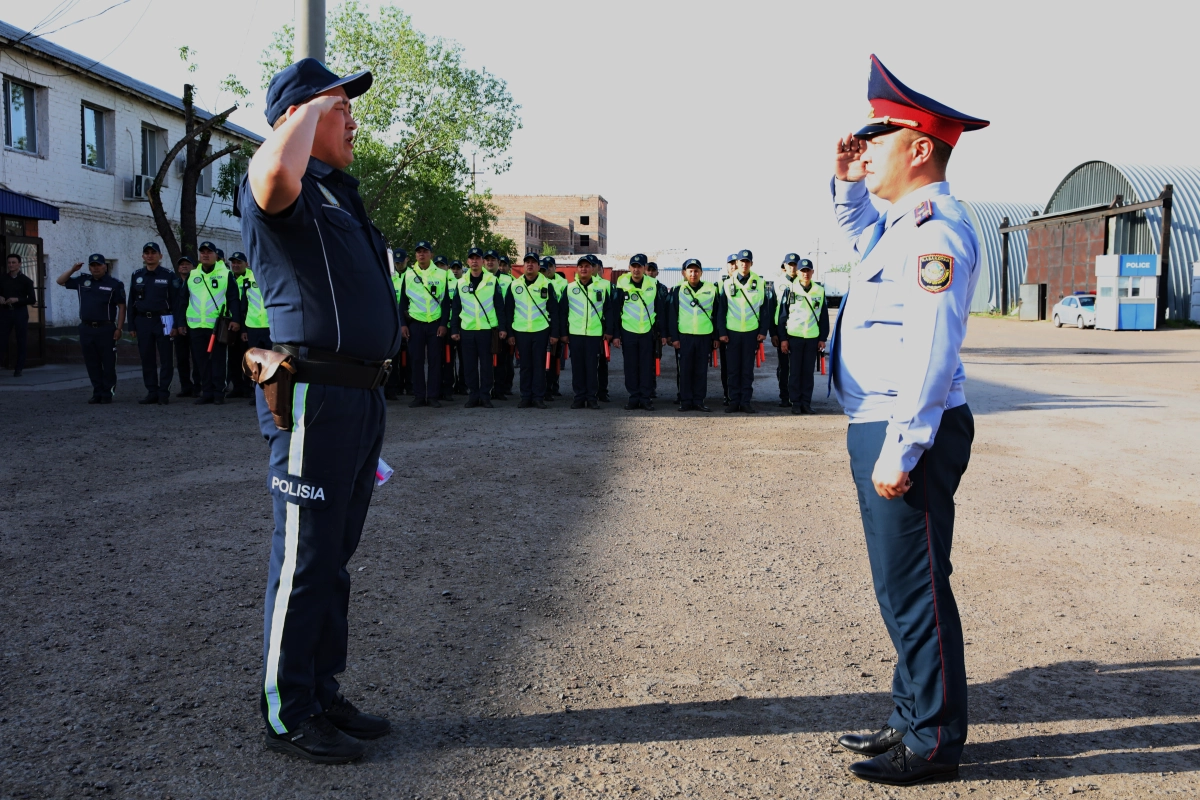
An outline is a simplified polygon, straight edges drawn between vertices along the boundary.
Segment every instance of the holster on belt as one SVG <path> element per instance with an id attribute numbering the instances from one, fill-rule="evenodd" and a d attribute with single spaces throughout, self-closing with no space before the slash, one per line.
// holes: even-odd
<path id="1" fill-rule="evenodd" d="M 297 370 L 294 356 L 261 348 L 250 348 L 245 353 L 242 364 L 244 374 L 257 384 L 262 387 L 266 403 L 278 429 L 288 431 L 292 430 L 293 420 L 292 408 L 293 400 L 293 390 Z"/>

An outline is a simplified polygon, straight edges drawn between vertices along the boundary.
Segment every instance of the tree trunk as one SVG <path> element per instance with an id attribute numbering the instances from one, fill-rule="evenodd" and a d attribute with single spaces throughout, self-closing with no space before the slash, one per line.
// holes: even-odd
<path id="1" fill-rule="evenodd" d="M 195 118 L 194 112 L 193 89 L 192 85 L 186 85 L 183 97 L 185 121 L 185 136 L 188 140 L 185 149 L 185 167 L 181 182 L 180 214 L 181 242 L 183 251 L 192 254 L 197 253 L 196 208 L 196 186 L 198 176 L 194 167 L 198 160 L 198 144 L 194 138 Z"/>

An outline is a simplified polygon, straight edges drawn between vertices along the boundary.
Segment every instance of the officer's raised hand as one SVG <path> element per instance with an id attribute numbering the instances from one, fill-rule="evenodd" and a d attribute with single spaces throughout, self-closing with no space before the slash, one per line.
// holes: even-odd
<path id="1" fill-rule="evenodd" d="M 867 141 L 856 138 L 853 134 L 848 134 L 838 141 L 834 169 L 835 177 L 839 180 L 849 182 L 857 182 L 862 180 L 866 173 L 861 158 L 867 148 Z"/>
<path id="2" fill-rule="evenodd" d="M 73 267 L 72 272 L 76 271 L 80 269 L 84 266 L 84 262 L 78 262 L 74 264 L 73 263 Z"/>

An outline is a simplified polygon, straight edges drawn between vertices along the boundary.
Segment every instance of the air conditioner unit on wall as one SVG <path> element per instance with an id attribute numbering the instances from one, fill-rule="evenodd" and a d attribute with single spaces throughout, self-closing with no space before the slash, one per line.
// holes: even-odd
<path id="1" fill-rule="evenodd" d="M 153 183 L 154 178 L 151 176 L 135 175 L 133 178 L 125 181 L 125 190 L 124 199 L 128 201 L 142 201 L 148 199 L 150 188 Z"/>

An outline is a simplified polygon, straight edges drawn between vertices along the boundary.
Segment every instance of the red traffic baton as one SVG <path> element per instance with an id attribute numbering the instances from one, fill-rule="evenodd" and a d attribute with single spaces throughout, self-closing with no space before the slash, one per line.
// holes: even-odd
<path id="1" fill-rule="evenodd" d="M 546 356 L 546 362 L 545 367 L 548 371 L 551 366 L 551 352 L 547 349 Z"/>
<path id="2" fill-rule="evenodd" d="M 611 355 L 610 344 L 608 340 L 604 340 L 604 354 L 606 362 L 611 360 Z"/>
<path id="3" fill-rule="evenodd" d="M 661 368 L 661 359 L 656 357 L 655 362 L 655 373 L 656 377 L 660 376 Z"/>
<path id="4" fill-rule="evenodd" d="M 497 354 L 493 354 L 493 367 L 495 368 L 498 364 L 498 358 Z"/>
<path id="5" fill-rule="evenodd" d="M 451 347 L 448 343 L 445 347 L 445 363 L 451 363 L 452 360 L 451 355 Z"/>
<path id="6" fill-rule="evenodd" d="M 718 351 L 715 347 L 712 351 L 712 366 L 715 368 L 719 366 L 718 361 Z"/>
<path id="7" fill-rule="evenodd" d="M 825 355 L 821 355 L 819 359 L 820 373 L 822 375 L 827 375 L 827 364 Z"/>
<path id="8" fill-rule="evenodd" d="M 215 342 L 215 327 L 213 332 L 210 336 L 209 342 L 207 346 L 207 353 L 212 353 Z"/>

